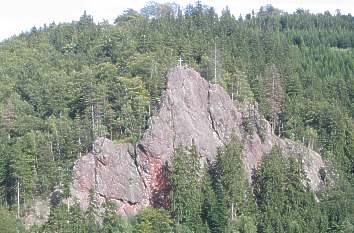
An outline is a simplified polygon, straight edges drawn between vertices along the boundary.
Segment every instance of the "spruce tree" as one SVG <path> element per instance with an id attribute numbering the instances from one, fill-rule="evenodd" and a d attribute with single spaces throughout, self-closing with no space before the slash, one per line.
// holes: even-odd
<path id="1" fill-rule="evenodd" d="M 170 198 L 171 202 L 171 213 L 176 223 L 186 225 L 187 227 L 195 232 L 202 232 L 203 226 L 201 219 L 202 208 L 201 177 L 201 172 L 199 156 L 194 145 L 189 149 L 178 148 L 173 156 L 172 163 L 171 188 Z"/>

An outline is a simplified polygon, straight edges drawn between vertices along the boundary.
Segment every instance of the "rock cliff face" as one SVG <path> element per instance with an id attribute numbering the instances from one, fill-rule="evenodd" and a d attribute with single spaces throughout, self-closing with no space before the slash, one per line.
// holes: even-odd
<path id="1" fill-rule="evenodd" d="M 78 160 L 74 166 L 72 190 L 72 196 L 79 201 L 83 208 L 87 208 L 89 197 L 89 190 L 93 188 L 95 199 L 102 203 L 106 200 L 114 201 L 118 204 L 119 212 L 125 215 L 134 214 L 142 206 L 150 204 L 163 204 L 167 188 L 165 180 L 166 166 L 170 165 L 171 157 L 175 149 L 180 146 L 187 147 L 194 144 L 199 152 L 202 166 L 215 159 L 217 149 L 223 146 L 234 133 L 244 145 L 244 164 L 250 178 L 252 170 L 258 166 L 262 158 L 270 152 L 273 146 L 277 145 L 286 156 L 301 156 L 312 189 L 317 190 L 320 183 L 318 172 L 324 165 L 320 155 L 300 144 L 287 139 L 280 139 L 272 134 L 269 123 L 260 116 L 256 107 L 246 105 L 232 101 L 228 94 L 218 85 L 208 83 L 194 70 L 183 67 L 177 67 L 169 72 L 167 76 L 167 87 L 162 97 L 158 114 L 149 119 L 148 128 L 139 143 L 135 146 L 127 144 L 116 145 L 107 139 L 99 138 L 96 143 L 96 150 Z M 250 126 L 245 127 L 246 123 Z"/>
<path id="2" fill-rule="evenodd" d="M 118 207 L 118 213 L 125 215 L 130 215 L 135 214 L 137 209 L 144 203 L 143 200 L 145 197 L 143 184 L 132 156 L 134 153 L 134 147 L 130 144 L 115 144 L 110 140 L 102 138 L 98 138 L 95 143 L 95 150 L 78 160 L 74 167 L 73 183 L 71 189 L 71 194 L 80 204 L 83 209 L 87 208 L 91 197 L 101 205 L 106 201 L 110 201 L 116 203 Z M 90 197 L 90 192 L 94 193 Z"/>

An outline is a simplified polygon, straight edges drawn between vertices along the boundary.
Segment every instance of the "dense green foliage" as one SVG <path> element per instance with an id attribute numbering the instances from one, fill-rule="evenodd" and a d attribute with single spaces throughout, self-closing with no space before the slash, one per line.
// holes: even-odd
<path id="1" fill-rule="evenodd" d="M 20 231 L 24 231 L 24 228 L 20 221 L 15 219 L 6 209 L 1 208 L 0 211 L 0 220 L 1 218 L 0 227 L 0 232 L 9 233 L 15 233 Z"/>
<path id="2" fill-rule="evenodd" d="M 303 182 L 304 178 L 299 161 L 281 159 L 276 150 L 255 172 L 254 197 L 241 165 L 241 148 L 238 142 L 232 143 L 219 153 L 217 162 L 206 171 L 199 169 L 193 158 L 198 155 L 195 149 L 175 152 L 187 160 L 176 159 L 174 164 L 176 173 L 171 176 L 171 218 L 164 211 L 146 210 L 131 223 L 107 213 L 105 228 L 100 232 L 154 232 L 158 229 L 173 229 L 177 232 L 312 232 L 353 232 L 354 199 L 354 21 L 351 15 L 312 14 L 300 9 L 291 15 L 270 6 L 261 8 L 257 14 L 253 13 L 236 19 L 227 8 L 218 16 L 213 9 L 198 2 L 182 11 L 176 4 L 159 4 L 151 2 L 139 12 L 128 10 L 116 18 L 114 25 L 103 22 L 96 25 L 91 16 L 85 14 L 76 22 L 45 26 L 9 39 L 0 43 L 0 192 L 1 204 L 9 210 L 1 210 L 2 228 L 7 229 L 12 225 L 10 214 L 17 210 L 17 201 L 20 203 L 20 216 L 35 197 L 46 196 L 58 186 L 67 196 L 73 162 L 91 149 L 94 138 L 101 135 L 118 141 L 137 141 L 145 128 L 148 117 L 156 111 L 165 84 L 164 77 L 168 69 L 176 65 L 179 57 L 183 58 L 185 64 L 196 69 L 208 80 L 223 85 L 234 100 L 250 102 L 257 101 L 262 114 L 270 121 L 276 134 L 302 142 L 320 153 L 331 165 L 333 172 L 323 172 L 324 188 L 318 195 L 319 203 Z M 41 229 L 47 232 L 91 232 L 98 227 L 88 213 L 81 213 L 77 207 L 66 208 L 63 203 L 54 208 L 47 224 Z M 174 220 L 173 227 L 170 218 Z"/>
<path id="3" fill-rule="evenodd" d="M 303 182 L 306 178 L 300 162 L 293 158 L 286 160 L 280 155 L 278 151 L 274 150 L 262 163 L 262 165 L 255 175 L 255 184 L 254 191 L 260 213 L 259 220 L 259 227 L 262 232 L 324 232 L 326 228 L 320 212 L 320 207 L 316 203 L 315 196 Z"/>
<path id="4" fill-rule="evenodd" d="M 201 186 L 200 181 L 201 175 L 199 157 L 195 146 L 192 146 L 192 148 L 185 152 L 182 148 L 176 150 L 173 160 L 173 168 L 171 178 L 171 192 L 170 196 L 171 206 L 171 212 L 175 222 L 179 224 L 188 226 L 192 232 L 203 232 L 203 227 L 201 222 L 202 200 Z"/>
<path id="5" fill-rule="evenodd" d="M 173 222 L 167 212 L 164 210 L 155 209 L 151 208 L 147 208 L 139 213 L 137 217 L 137 223 L 135 228 L 137 233 L 172 233 L 172 224 Z"/>

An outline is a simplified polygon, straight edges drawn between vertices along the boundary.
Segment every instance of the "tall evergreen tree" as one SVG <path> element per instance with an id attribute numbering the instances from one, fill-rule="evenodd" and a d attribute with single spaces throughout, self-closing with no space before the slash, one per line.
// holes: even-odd
<path id="1" fill-rule="evenodd" d="M 171 213 L 176 223 L 186 225 L 191 230 L 195 232 L 203 232 L 203 225 L 201 220 L 202 208 L 201 177 L 201 171 L 198 153 L 195 146 L 191 146 L 193 147 L 187 150 L 182 148 L 177 149 L 173 157 L 172 164 L 171 187 L 170 199 L 171 201 Z"/>

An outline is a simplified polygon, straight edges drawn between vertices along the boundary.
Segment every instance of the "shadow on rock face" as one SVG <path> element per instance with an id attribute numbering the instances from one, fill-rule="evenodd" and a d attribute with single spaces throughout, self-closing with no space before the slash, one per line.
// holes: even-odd
<path id="1" fill-rule="evenodd" d="M 62 191 L 58 189 L 55 189 L 52 193 L 50 197 L 50 205 L 53 207 L 57 207 L 60 203 L 62 196 Z"/>
<path id="2" fill-rule="evenodd" d="M 170 182 L 169 177 L 170 179 L 171 171 L 169 165 L 166 160 L 164 165 L 162 166 L 157 175 L 157 180 L 158 184 L 157 184 L 155 189 L 153 189 L 152 194 L 152 196 L 150 201 L 152 206 L 156 208 L 160 208 L 162 207 L 166 209 L 170 208 L 169 196 L 171 189 Z"/>

